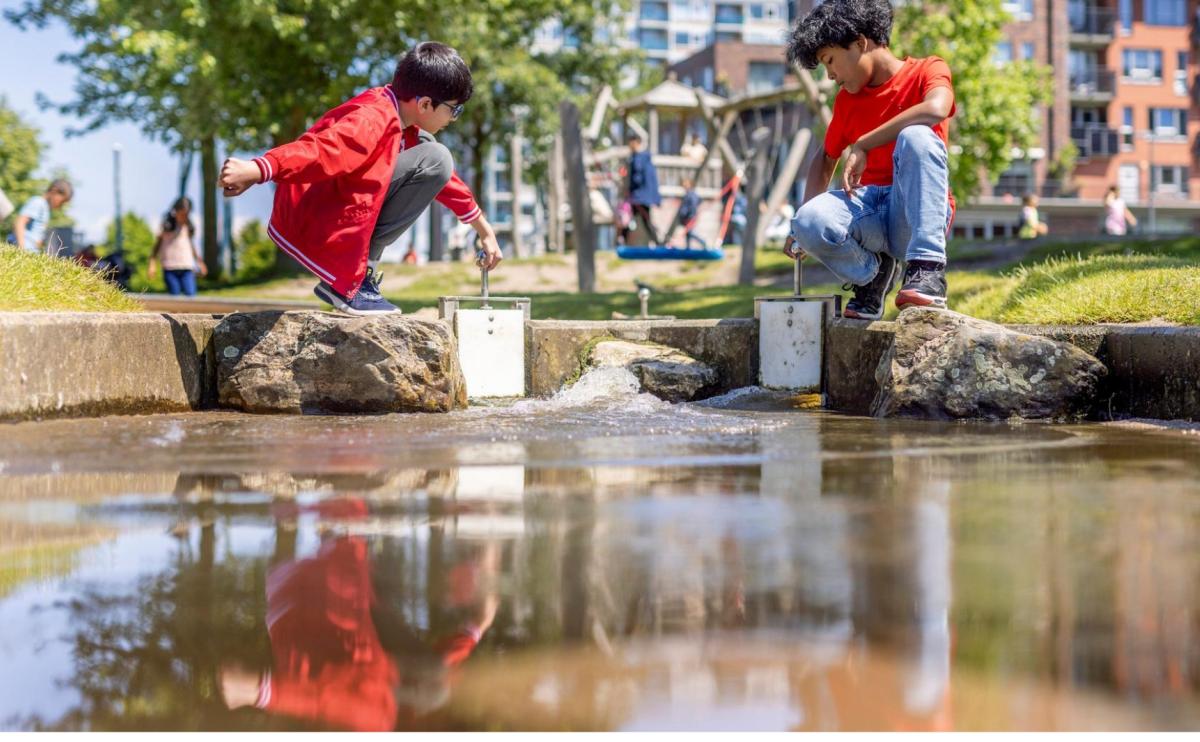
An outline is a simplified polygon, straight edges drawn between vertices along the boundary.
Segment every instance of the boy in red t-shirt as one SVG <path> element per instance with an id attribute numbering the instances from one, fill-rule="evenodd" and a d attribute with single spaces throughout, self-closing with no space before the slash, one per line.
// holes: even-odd
<path id="1" fill-rule="evenodd" d="M 824 156 L 814 160 L 806 185 L 805 200 L 795 216 L 784 252 L 796 260 L 811 253 L 836 275 L 853 286 L 854 295 L 843 312 L 847 318 L 878 319 L 898 271 L 898 259 L 906 262 L 902 287 L 896 298 L 896 306 L 946 306 L 945 242 L 955 208 L 948 181 L 948 123 L 955 110 L 949 66 L 939 57 L 897 59 L 888 48 L 893 16 L 889 0 L 828 0 L 795 24 L 787 48 L 788 59 L 811 69 L 822 63 L 830 79 L 840 85 L 824 144 Z M 844 150 L 846 154 L 841 190 L 825 192 Z"/>
<path id="2" fill-rule="evenodd" d="M 478 232 L 482 246 L 481 266 L 491 270 L 503 259 L 495 235 L 468 187 L 455 172 L 449 150 L 432 136 L 458 118 L 474 90 L 470 70 L 453 48 L 429 40 L 419 44 L 399 59 L 391 84 L 368 90 L 324 114 L 307 133 L 252 160 L 226 159 L 219 180 L 226 196 L 236 196 L 256 184 L 275 180 L 277 188 L 267 233 L 278 246 L 322 280 L 313 292 L 337 310 L 351 315 L 368 315 L 400 311 L 382 297 L 377 266 L 384 249 L 408 229 L 435 198 Z"/>

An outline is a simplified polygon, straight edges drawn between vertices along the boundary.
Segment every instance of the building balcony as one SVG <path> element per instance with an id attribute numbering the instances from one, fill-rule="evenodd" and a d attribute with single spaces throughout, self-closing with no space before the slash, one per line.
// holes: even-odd
<path id="1" fill-rule="evenodd" d="M 1098 157 L 1110 157 L 1120 153 L 1120 135 L 1118 131 L 1103 124 L 1093 124 L 1084 126 L 1074 126 L 1070 128 L 1070 137 L 1079 150 L 1079 158 L 1084 159 Z"/>
<path id="2" fill-rule="evenodd" d="M 1106 104 L 1112 101 L 1116 91 L 1116 75 L 1114 71 L 1103 69 L 1091 69 L 1069 75 L 1069 83 L 1070 103 L 1075 104 Z"/>
<path id="3" fill-rule="evenodd" d="M 1115 34 L 1115 27 L 1118 17 L 1114 9 L 1099 7 L 1081 2 L 1071 2 L 1068 6 L 1068 21 L 1070 29 L 1070 43 L 1074 46 L 1105 46 L 1113 41 Z"/>

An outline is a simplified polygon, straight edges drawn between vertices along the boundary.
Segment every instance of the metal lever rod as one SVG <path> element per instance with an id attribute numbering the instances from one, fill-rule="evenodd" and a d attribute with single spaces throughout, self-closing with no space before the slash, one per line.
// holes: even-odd
<path id="1" fill-rule="evenodd" d="M 798 256 L 794 262 L 794 296 L 798 297 L 802 295 L 803 287 L 803 278 L 802 257 Z"/>
<path id="2" fill-rule="evenodd" d="M 481 273 L 481 293 L 482 303 L 481 308 L 485 309 L 490 308 L 489 301 L 489 272 L 485 265 L 486 255 L 481 249 L 476 256 L 476 264 L 480 267 Z"/>

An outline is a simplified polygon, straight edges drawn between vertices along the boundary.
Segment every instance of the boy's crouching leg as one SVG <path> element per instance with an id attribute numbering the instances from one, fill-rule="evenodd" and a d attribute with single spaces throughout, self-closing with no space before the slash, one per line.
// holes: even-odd
<path id="1" fill-rule="evenodd" d="M 798 210 L 791 223 L 791 233 L 796 248 L 817 258 L 841 281 L 857 285 L 863 285 L 871 281 L 879 268 L 879 258 L 861 245 L 854 235 L 856 223 L 862 216 L 856 217 L 850 200 L 842 190 L 820 194 L 807 202 Z"/>

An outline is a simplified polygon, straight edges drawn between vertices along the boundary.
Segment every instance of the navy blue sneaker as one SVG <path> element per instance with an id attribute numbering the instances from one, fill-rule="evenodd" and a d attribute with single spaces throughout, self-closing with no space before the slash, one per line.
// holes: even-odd
<path id="1" fill-rule="evenodd" d="M 329 284 L 322 282 L 314 289 L 314 294 L 320 299 L 331 305 L 339 312 L 350 315 L 359 316 L 392 313 L 397 313 L 402 311 L 382 297 L 378 290 L 378 279 L 369 272 L 361 287 L 354 297 L 348 299 L 335 291 Z"/>
<path id="2" fill-rule="evenodd" d="M 843 309 L 843 317 L 858 319 L 877 320 L 882 317 L 887 296 L 895 283 L 899 267 L 898 263 L 890 254 L 880 252 L 878 273 L 867 285 L 853 286 L 854 296 Z"/>

